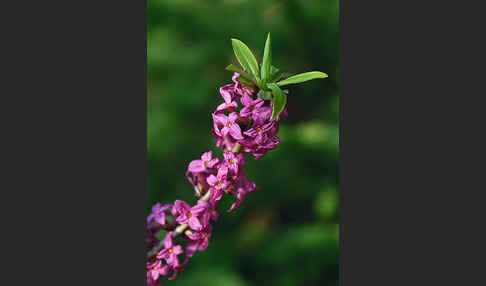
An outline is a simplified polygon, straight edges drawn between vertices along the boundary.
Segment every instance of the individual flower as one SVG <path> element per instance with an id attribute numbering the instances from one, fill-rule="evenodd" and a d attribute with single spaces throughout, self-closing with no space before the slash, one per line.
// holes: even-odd
<path id="1" fill-rule="evenodd" d="M 202 190 L 207 190 L 209 187 L 206 180 L 209 173 L 210 172 L 206 172 L 194 173 L 187 170 L 185 175 L 186 175 L 187 180 L 193 185 L 197 196 L 200 196 Z"/>
<path id="2" fill-rule="evenodd" d="M 237 87 L 239 87 L 237 86 L 242 84 L 236 79 L 241 75 L 238 73 L 234 72 L 233 77 L 232 75 L 232 80 L 234 83 L 236 88 Z"/>
<path id="3" fill-rule="evenodd" d="M 152 208 L 152 212 L 147 218 L 147 223 L 150 223 L 155 222 L 163 226 L 166 222 L 166 211 L 172 207 L 173 206 L 169 204 L 165 204 L 163 205 L 160 203 L 156 203 Z"/>
<path id="4" fill-rule="evenodd" d="M 196 250 L 203 251 L 208 247 L 210 236 L 211 238 L 212 226 L 210 225 L 209 224 L 206 228 L 198 232 L 193 233 L 189 233 L 187 236 L 191 241 L 186 248 L 186 255 L 191 258 L 196 251 Z"/>
<path id="5" fill-rule="evenodd" d="M 237 157 L 233 152 L 226 152 L 223 154 L 225 161 L 227 167 L 228 165 L 228 169 L 234 174 L 237 174 L 238 172 L 238 167 L 240 163 L 238 158 Z"/>
<path id="6" fill-rule="evenodd" d="M 243 139 L 240 126 L 235 122 L 238 117 L 238 113 L 232 111 L 227 117 L 224 113 L 214 114 L 213 112 L 213 119 L 214 129 L 215 133 L 219 136 L 225 136 L 229 133 L 235 140 Z M 218 127 L 222 126 L 221 131 Z"/>
<path id="7" fill-rule="evenodd" d="M 212 151 L 209 151 L 204 153 L 201 157 L 201 160 L 195 160 L 191 161 L 188 167 L 188 171 L 190 172 L 197 173 L 203 172 L 214 167 L 219 161 L 219 159 L 217 158 L 212 159 Z"/>
<path id="8" fill-rule="evenodd" d="M 234 101 L 234 95 L 233 97 L 234 89 L 234 84 L 229 84 L 225 85 L 220 88 L 220 93 L 223 98 L 225 102 L 219 105 L 216 110 L 220 111 L 231 108 L 236 108 L 238 105 L 236 101 Z"/>
<path id="9" fill-rule="evenodd" d="M 244 132 L 244 134 L 254 139 L 256 144 L 262 144 L 266 139 L 265 137 L 267 132 L 272 129 L 275 123 L 274 121 L 269 121 L 269 122 L 263 125 L 257 126 L 255 126 L 248 130 Z"/>
<path id="10" fill-rule="evenodd" d="M 214 204 L 221 199 L 223 192 L 230 184 L 230 183 L 227 179 L 228 169 L 229 168 L 223 165 L 218 170 L 217 176 L 212 175 L 214 174 L 209 175 L 207 179 L 207 183 L 211 186 L 211 190 L 210 199 L 211 203 Z"/>
<path id="11" fill-rule="evenodd" d="M 227 151 L 231 151 L 236 143 L 238 142 L 229 135 L 225 136 L 221 136 L 221 133 L 217 134 L 216 133 L 214 129 L 213 128 L 210 132 L 212 136 L 216 139 L 215 145 L 220 148 Z"/>
<path id="12" fill-rule="evenodd" d="M 167 265 L 162 265 L 162 261 L 158 259 L 154 261 L 156 262 L 147 262 L 147 267 L 148 271 L 147 272 L 147 280 L 148 284 L 150 279 L 151 280 L 155 282 L 158 280 L 159 276 L 165 276 L 169 273 L 170 269 L 171 268 Z"/>
<path id="13" fill-rule="evenodd" d="M 240 115 L 244 117 L 250 116 L 254 117 L 259 115 L 260 109 L 264 104 L 264 100 L 262 98 L 258 98 L 254 100 L 251 96 L 245 93 L 246 94 L 243 94 L 240 100 L 244 107 L 240 110 Z"/>
<path id="14" fill-rule="evenodd" d="M 236 196 L 237 199 L 231 206 L 228 212 L 230 212 L 240 205 L 245 198 L 247 194 L 256 190 L 256 183 L 252 182 L 247 179 L 246 174 L 242 168 L 235 182 L 236 190 L 231 192 Z"/>
<path id="15" fill-rule="evenodd" d="M 254 138 L 248 137 L 242 140 L 237 141 L 243 146 L 244 152 L 253 154 L 256 160 L 265 155 L 267 151 L 271 150 L 276 148 L 276 146 L 280 141 L 280 139 L 269 131 L 265 132 L 267 133 L 261 134 L 257 141 L 257 136 Z"/>
<path id="16" fill-rule="evenodd" d="M 202 221 L 203 228 L 207 226 L 209 224 L 209 220 L 213 218 L 213 221 L 217 221 L 219 215 L 212 204 L 203 200 L 198 200 L 197 205 L 192 208 L 194 211 L 200 213 L 200 214 Z"/>
<path id="17" fill-rule="evenodd" d="M 255 92 L 253 88 L 246 86 L 240 83 L 237 79 L 240 75 L 240 74 L 235 72 L 232 77 L 232 80 L 234 84 L 234 90 L 235 94 L 240 95 L 248 94 L 252 94 Z"/>
<path id="18" fill-rule="evenodd" d="M 189 227 L 195 230 L 199 230 L 203 227 L 198 217 L 199 214 L 203 212 L 203 211 L 197 204 L 196 206 L 191 208 L 191 206 L 184 201 L 178 200 L 176 200 L 174 204 L 174 208 L 175 208 L 178 214 L 176 220 L 179 224 L 183 224 L 188 223 Z"/>
<path id="19" fill-rule="evenodd" d="M 170 280 L 174 280 L 177 276 L 178 272 L 182 271 L 186 266 L 188 262 L 188 258 L 187 255 L 185 260 L 182 264 L 178 264 L 177 266 L 172 267 L 173 273 L 173 275 L 167 279 Z"/>
<path id="20" fill-rule="evenodd" d="M 184 252 L 180 245 L 174 245 L 172 236 L 173 232 L 171 231 L 166 234 L 164 241 L 164 249 L 160 250 L 156 257 L 158 259 L 165 259 L 168 265 L 174 268 L 174 267 L 178 267 L 179 263 L 177 256 L 178 255 Z"/>
<path id="21" fill-rule="evenodd" d="M 254 112 L 252 114 L 252 118 L 255 126 L 262 125 L 263 125 L 269 122 L 271 117 L 272 111 L 272 107 L 270 106 L 263 106 L 259 108 L 254 110 Z"/>

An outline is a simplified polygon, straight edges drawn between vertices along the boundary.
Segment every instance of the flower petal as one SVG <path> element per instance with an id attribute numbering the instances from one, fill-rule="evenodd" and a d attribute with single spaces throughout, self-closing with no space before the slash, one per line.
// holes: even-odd
<path id="1" fill-rule="evenodd" d="M 160 273 L 156 270 L 152 270 L 150 271 L 151 277 L 153 280 L 158 280 Z"/>
<path id="2" fill-rule="evenodd" d="M 155 222 L 156 222 L 161 225 L 165 225 L 166 217 L 165 213 L 161 212 L 163 213 L 158 214 L 160 215 L 156 217 Z"/>
<path id="3" fill-rule="evenodd" d="M 206 169 L 202 160 L 194 160 L 192 161 L 191 161 L 188 167 L 188 171 L 191 172 L 197 173 L 205 171 Z"/>
<path id="4" fill-rule="evenodd" d="M 220 132 L 222 136 L 226 136 L 230 131 L 230 130 L 231 129 L 226 126 L 224 126 L 221 130 Z M 237 124 L 234 124 L 231 126 L 235 125 Z"/>
<path id="5" fill-rule="evenodd" d="M 199 231 L 202 229 L 202 225 L 199 220 L 196 216 L 191 216 L 193 217 L 189 218 L 188 223 L 189 227 L 194 230 Z"/>
<path id="6" fill-rule="evenodd" d="M 180 214 L 185 213 L 190 210 L 191 206 L 184 201 L 180 200 L 176 200 L 174 204 L 174 209 Z"/>
<path id="7" fill-rule="evenodd" d="M 207 179 L 207 183 L 211 186 L 215 186 L 217 184 L 218 180 L 212 173 L 211 175 L 209 175 Z"/>
<path id="8" fill-rule="evenodd" d="M 240 115 L 243 117 L 247 117 L 251 115 L 252 113 L 251 109 L 248 107 L 243 107 L 240 111 Z"/>
<path id="9" fill-rule="evenodd" d="M 171 232 L 168 232 L 165 237 L 164 242 L 164 247 L 165 249 L 169 249 L 169 248 L 173 247 L 172 232 L 173 234 L 172 230 Z"/>
<path id="10" fill-rule="evenodd" d="M 229 114 L 228 119 L 230 122 L 234 123 L 238 117 L 238 113 L 237 112 L 233 112 Z M 233 123 L 232 125 L 234 125 Z"/>
<path id="11" fill-rule="evenodd" d="M 228 171 L 228 167 L 224 166 L 223 166 L 219 168 L 217 175 L 217 180 L 221 181 L 222 180 L 226 179 Z"/>
<path id="12" fill-rule="evenodd" d="M 215 188 L 211 189 L 210 200 L 210 201 L 213 205 L 222 198 L 223 192 L 223 191 L 219 189 L 213 189 Z"/>
<path id="13" fill-rule="evenodd" d="M 210 151 L 203 153 L 203 155 L 201 156 L 201 160 L 203 161 L 207 161 L 211 160 L 212 156 L 212 151 Z"/>
<path id="14" fill-rule="evenodd" d="M 244 137 L 242 136 L 241 129 L 238 124 L 235 123 L 234 125 L 233 123 L 229 129 L 229 132 L 231 136 L 235 139 L 243 139 Z"/>
<path id="15" fill-rule="evenodd" d="M 179 245 L 177 245 L 173 247 L 173 252 L 175 255 L 179 255 L 179 254 L 183 253 L 183 250 L 181 246 Z"/>
<path id="16" fill-rule="evenodd" d="M 196 216 L 210 208 L 210 204 L 203 200 L 198 200 L 197 205 L 191 208 L 191 213 Z"/>
<path id="17" fill-rule="evenodd" d="M 199 251 L 203 251 L 208 247 L 209 241 L 208 239 L 203 239 L 203 240 L 199 245 L 198 249 Z"/>
<path id="18" fill-rule="evenodd" d="M 252 128 L 244 132 L 245 135 L 252 137 L 252 138 L 257 136 L 258 134 L 258 132 L 254 129 L 256 128 Z"/>
<path id="19" fill-rule="evenodd" d="M 159 271 L 161 275 L 165 276 L 168 275 L 169 271 L 170 271 L 170 267 L 168 265 L 164 265 L 161 269 L 160 267 L 160 271 Z"/>
<path id="20" fill-rule="evenodd" d="M 249 107 L 249 106 L 253 105 L 253 100 L 249 95 L 245 93 L 241 98 L 241 102 L 245 107 Z"/>
<path id="21" fill-rule="evenodd" d="M 230 106 L 225 102 L 217 106 L 216 111 L 220 111 L 225 110 Z"/>
<path id="22" fill-rule="evenodd" d="M 208 168 L 213 168 L 219 161 L 219 159 L 217 158 L 213 158 L 215 159 L 210 160 L 208 164 Z"/>
<path id="23" fill-rule="evenodd" d="M 198 243 L 196 242 L 193 242 L 189 243 L 186 247 L 186 256 L 188 257 L 192 257 L 196 251 L 198 247 Z"/>
<path id="24" fill-rule="evenodd" d="M 225 101 L 227 103 L 231 102 L 232 96 L 233 95 L 229 92 L 234 90 L 234 85 L 232 84 L 228 84 L 221 87 L 220 86 L 220 90 L 219 90 L 221 95 Z"/>

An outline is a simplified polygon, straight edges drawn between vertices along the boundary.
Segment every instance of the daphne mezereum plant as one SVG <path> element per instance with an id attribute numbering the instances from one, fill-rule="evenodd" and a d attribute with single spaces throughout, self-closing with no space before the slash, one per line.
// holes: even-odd
<path id="1" fill-rule="evenodd" d="M 250 153 L 257 159 L 265 155 L 267 151 L 274 149 L 281 140 L 277 137 L 280 119 L 287 115 L 286 106 L 288 90 L 281 90 L 282 86 L 299 83 L 318 78 L 327 78 L 326 74 L 316 71 L 299 74 L 287 77 L 271 64 L 271 44 L 269 33 L 265 45 L 262 64 L 260 65 L 248 47 L 242 42 L 236 39 L 231 39 L 235 55 L 242 69 L 232 64 L 225 68 L 234 73 L 232 79 L 233 83 L 222 86 L 219 90 L 224 102 L 220 104 L 212 114 L 213 128 L 210 132 L 216 139 L 216 146 L 223 149 L 223 158 L 213 158 L 212 151 L 204 152 L 200 159 L 190 161 L 186 174 L 188 181 L 193 185 L 196 196 L 200 199 L 192 206 L 183 200 L 177 200 L 172 204 L 155 204 L 152 208 L 152 212 L 147 218 L 147 243 L 148 247 L 147 278 L 147 285 L 160 285 L 159 277 L 170 275 L 169 281 L 174 279 L 180 271 L 184 269 L 188 262 L 195 252 L 205 250 L 208 246 L 212 231 L 211 221 L 218 220 L 217 204 L 225 194 L 233 195 L 236 199 L 227 212 L 231 212 L 241 204 L 247 194 L 256 190 L 256 184 L 248 180 L 243 167 L 246 162 L 244 153 Z M 161 242 L 156 236 L 162 229 L 168 232 Z M 180 262 L 182 255 L 184 260 Z"/>

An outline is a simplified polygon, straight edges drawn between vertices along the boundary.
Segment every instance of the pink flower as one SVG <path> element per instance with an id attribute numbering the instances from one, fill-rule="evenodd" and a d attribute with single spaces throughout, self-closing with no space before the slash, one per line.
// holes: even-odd
<path id="1" fill-rule="evenodd" d="M 209 185 L 207 184 L 207 180 L 206 180 L 209 173 L 208 172 L 194 173 L 187 171 L 186 170 L 186 174 L 185 174 L 187 179 L 194 187 L 195 193 L 196 191 L 197 196 L 201 196 L 201 190 L 205 190 L 209 189 Z"/>
<path id="2" fill-rule="evenodd" d="M 176 200 L 174 204 L 174 208 L 175 208 L 178 214 L 178 216 L 176 220 L 179 224 L 183 224 L 188 223 L 189 227 L 195 230 L 199 230 L 203 228 L 203 227 L 198 217 L 199 214 L 203 212 L 203 211 L 199 206 L 199 201 L 197 206 L 191 208 L 185 201 L 177 200 Z"/>
<path id="3" fill-rule="evenodd" d="M 209 219 L 213 219 L 213 221 L 217 221 L 219 215 L 212 204 L 207 202 L 203 200 L 198 200 L 197 205 L 192 208 L 195 212 L 201 213 L 202 223 L 204 229 L 209 223 Z"/>
<path id="4" fill-rule="evenodd" d="M 188 262 L 188 258 L 187 255 L 185 261 L 181 264 L 179 264 L 171 269 L 174 271 L 172 276 L 167 279 L 172 280 L 174 280 L 177 276 L 178 272 L 182 271 L 186 266 Z"/>
<path id="5" fill-rule="evenodd" d="M 254 93 L 255 92 L 253 89 L 253 88 L 248 87 L 240 83 L 237 79 L 240 75 L 240 74 L 235 72 L 232 77 L 232 80 L 234 84 L 234 92 L 238 95 L 244 95 L 245 93 L 250 94 Z"/>
<path id="6" fill-rule="evenodd" d="M 264 124 L 269 122 L 271 117 L 272 111 L 272 107 L 268 106 L 263 106 L 253 112 L 252 114 L 252 118 L 254 122 L 254 125 L 264 125 Z"/>
<path id="7" fill-rule="evenodd" d="M 254 138 L 256 143 L 259 144 L 263 142 L 265 138 L 263 138 L 269 130 L 271 130 L 274 124 L 275 124 L 273 120 L 263 125 L 258 126 L 254 126 L 254 127 L 244 132 L 244 134 L 252 138 Z"/>
<path id="8" fill-rule="evenodd" d="M 210 236 L 211 238 L 212 226 L 210 225 L 209 224 L 206 228 L 198 232 L 189 234 L 188 238 L 192 240 L 188 245 L 186 248 L 186 255 L 191 258 L 196 251 L 196 250 L 203 251 L 208 247 Z"/>
<path id="9" fill-rule="evenodd" d="M 163 249 L 156 255 L 157 259 L 161 259 L 164 258 L 169 266 L 173 267 L 173 268 L 178 266 L 179 262 L 177 256 L 178 255 L 184 252 L 180 245 L 174 245 L 173 242 L 172 236 L 173 232 L 171 231 L 166 234 L 164 241 L 164 249 Z"/>
<path id="10" fill-rule="evenodd" d="M 225 152 L 223 155 L 225 159 L 225 162 L 229 169 L 233 174 L 237 174 L 238 173 L 239 159 L 235 156 L 233 152 Z"/>
<path id="11" fill-rule="evenodd" d="M 262 111 L 260 110 L 264 103 L 264 101 L 262 98 L 258 98 L 255 100 L 249 95 L 245 93 L 245 94 L 242 95 L 241 100 L 240 100 L 244 107 L 240 110 L 240 115 L 245 117 L 250 116 L 254 117 L 260 115 L 258 114 Z"/>
<path id="12" fill-rule="evenodd" d="M 238 117 L 238 113 L 232 112 L 227 116 L 221 113 L 217 114 L 213 114 L 213 121 L 214 129 L 215 133 L 219 136 L 225 136 L 229 133 L 235 140 L 243 139 L 240 126 L 235 122 Z M 222 126 L 221 131 L 218 127 Z"/>
<path id="13" fill-rule="evenodd" d="M 229 212 L 233 211 L 234 209 L 240 205 L 248 193 L 252 192 L 256 190 L 256 183 L 252 182 L 247 179 L 246 174 L 243 169 L 242 169 L 238 175 L 236 182 L 235 180 L 236 191 L 231 192 L 236 196 L 237 199 L 232 205 L 228 211 Z"/>
<path id="14" fill-rule="evenodd" d="M 219 159 L 217 158 L 212 159 L 212 151 L 209 151 L 204 153 L 201 157 L 201 160 L 195 160 L 191 161 L 188 167 L 188 171 L 190 172 L 197 173 L 207 171 L 207 169 L 210 169 L 214 167 L 219 161 Z"/>
<path id="15" fill-rule="evenodd" d="M 147 270 L 148 268 L 147 275 L 147 280 L 148 284 L 150 279 L 151 280 L 155 282 L 158 280 L 159 276 L 165 276 L 169 273 L 170 269 L 171 268 L 167 265 L 162 266 L 162 264 L 161 260 L 157 259 L 154 263 L 147 262 Z"/>
<path id="16" fill-rule="evenodd" d="M 223 98 L 225 102 L 219 105 L 216 110 L 219 111 L 226 110 L 224 109 L 229 109 L 230 107 L 235 108 L 238 106 L 236 101 L 232 100 L 234 99 L 234 94 L 233 96 L 235 86 L 233 85 L 235 84 L 228 84 L 226 85 L 221 87 L 220 89 L 220 93 Z"/>
<path id="17" fill-rule="evenodd" d="M 217 176 L 215 176 L 212 174 L 207 178 L 207 182 L 211 187 L 211 196 L 210 200 L 212 204 L 214 204 L 221 199 L 223 192 L 230 184 L 231 183 L 227 180 L 228 168 L 224 165 L 220 167 L 218 171 Z"/>
<path id="18" fill-rule="evenodd" d="M 156 203 L 152 208 L 152 212 L 147 218 L 147 223 L 155 222 L 163 226 L 166 222 L 166 211 L 172 207 L 172 205 L 168 204 L 163 205 L 160 203 Z"/>
<path id="19" fill-rule="evenodd" d="M 267 133 L 258 138 L 261 140 L 256 140 L 256 138 L 245 138 L 244 140 L 240 140 L 239 143 L 244 147 L 244 151 L 248 153 L 252 153 L 255 157 L 256 160 L 265 155 L 267 151 L 271 150 L 276 148 L 276 144 L 280 143 L 280 139 L 276 136 L 270 133 Z"/>

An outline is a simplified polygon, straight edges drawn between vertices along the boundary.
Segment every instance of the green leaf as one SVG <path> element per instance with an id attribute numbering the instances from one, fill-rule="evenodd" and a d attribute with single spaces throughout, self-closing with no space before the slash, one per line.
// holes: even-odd
<path id="1" fill-rule="evenodd" d="M 226 70 L 235 72 L 240 74 L 241 76 L 242 77 L 250 81 L 256 82 L 256 79 L 251 75 L 246 72 L 242 71 L 240 68 L 233 64 L 230 64 L 225 68 Z"/>
<path id="2" fill-rule="evenodd" d="M 255 57 L 252 53 L 250 49 L 244 43 L 237 39 L 231 39 L 234 52 L 237 59 L 241 66 L 247 71 L 251 72 L 252 75 L 257 79 L 259 79 L 259 68 L 258 63 Z"/>
<path id="3" fill-rule="evenodd" d="M 272 93 L 270 91 L 260 90 L 257 95 L 261 98 L 267 100 L 271 100 L 272 98 Z"/>
<path id="4" fill-rule="evenodd" d="M 277 86 L 282 86 L 290 84 L 294 84 L 303 82 L 319 78 L 326 78 L 329 76 L 326 74 L 321 72 L 315 71 L 311 71 L 313 72 L 308 72 L 295 75 L 288 78 L 284 80 L 277 82 Z"/>
<path id="5" fill-rule="evenodd" d="M 262 84 L 264 87 L 270 77 L 271 73 L 271 40 L 270 33 L 268 33 L 267 39 L 265 45 L 263 58 L 262 65 L 261 74 Z"/>
<path id="6" fill-rule="evenodd" d="M 272 113 L 271 120 L 275 118 L 281 113 L 284 108 L 286 104 L 287 99 L 287 95 L 284 93 L 282 91 L 276 83 L 270 83 L 266 85 L 273 91 L 273 108 Z"/>
<path id="7" fill-rule="evenodd" d="M 253 87 L 256 85 L 253 82 L 246 79 L 242 77 L 237 77 L 237 79 L 236 80 L 244 85 L 248 86 L 249 87 Z"/>
<path id="8" fill-rule="evenodd" d="M 268 82 L 272 82 L 276 81 L 279 77 L 281 73 L 280 70 L 272 65 L 271 68 L 270 76 Z"/>

